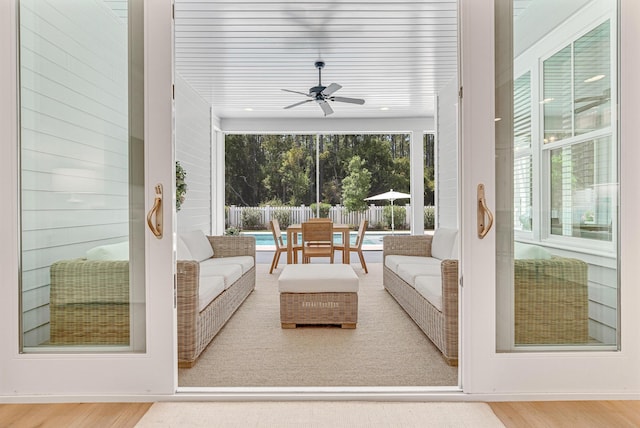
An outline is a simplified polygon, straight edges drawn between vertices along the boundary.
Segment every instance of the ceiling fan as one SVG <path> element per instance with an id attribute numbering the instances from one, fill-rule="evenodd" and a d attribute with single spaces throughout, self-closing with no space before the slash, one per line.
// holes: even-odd
<path id="1" fill-rule="evenodd" d="M 349 103 L 362 105 L 366 101 L 362 99 L 335 96 L 331 95 L 343 87 L 336 83 L 332 83 L 328 86 L 323 86 L 321 82 L 321 71 L 325 64 L 323 61 L 318 61 L 314 64 L 318 71 L 319 78 L 318 85 L 309 89 L 309 93 L 305 93 L 286 89 L 281 89 L 284 91 L 303 95 L 310 98 L 285 107 L 283 108 L 287 109 L 301 105 L 313 101 L 317 102 L 323 111 L 325 116 L 332 114 L 333 110 L 327 101 L 333 101 Z"/>

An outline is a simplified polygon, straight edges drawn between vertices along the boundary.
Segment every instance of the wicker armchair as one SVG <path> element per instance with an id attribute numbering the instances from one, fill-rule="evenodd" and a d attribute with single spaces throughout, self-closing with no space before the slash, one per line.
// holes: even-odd
<path id="1" fill-rule="evenodd" d="M 385 265 L 383 269 L 383 285 L 419 327 L 442 353 L 448 364 L 457 366 L 458 354 L 458 261 L 449 259 L 441 261 L 442 295 L 442 310 L 438 310 L 432 303 Z M 422 236 L 385 236 L 383 243 L 383 260 L 389 255 L 397 255 L 431 257 L 431 249 L 432 235 Z"/>
<path id="2" fill-rule="evenodd" d="M 253 268 L 245 273 L 231 286 L 219 295 L 201 311 L 199 311 L 199 262 L 195 261 L 179 260 L 177 264 L 177 307 L 178 329 L 178 355 L 179 367 L 192 367 L 198 357 L 255 287 L 256 278 L 255 263 Z M 231 236 L 207 236 L 214 251 L 214 258 L 238 256 L 251 256 L 255 258 L 255 237 Z"/>
<path id="3" fill-rule="evenodd" d="M 50 270 L 50 343 L 56 345 L 129 345 L 129 261 L 72 259 L 59 261 L 52 264 Z"/>
<path id="4" fill-rule="evenodd" d="M 563 344 L 588 343 L 588 299 L 587 264 L 583 261 L 569 258 L 553 257 L 549 259 L 522 259 L 514 261 L 515 345 L 535 344 Z"/>

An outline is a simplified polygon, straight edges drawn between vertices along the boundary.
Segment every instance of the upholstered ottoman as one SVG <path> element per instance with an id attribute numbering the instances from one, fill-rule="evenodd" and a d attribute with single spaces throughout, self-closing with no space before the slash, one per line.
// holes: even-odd
<path id="1" fill-rule="evenodd" d="M 285 266 L 278 280 L 278 284 L 280 295 L 280 315 L 282 328 L 294 328 L 300 324 L 340 324 L 342 328 L 355 328 L 357 324 L 359 279 L 349 264 L 294 264 Z"/>

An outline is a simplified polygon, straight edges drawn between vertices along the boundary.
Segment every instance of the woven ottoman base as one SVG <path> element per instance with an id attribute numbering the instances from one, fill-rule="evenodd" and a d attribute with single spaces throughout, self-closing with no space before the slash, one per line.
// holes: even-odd
<path id="1" fill-rule="evenodd" d="M 282 328 L 294 328 L 298 325 L 324 325 L 337 324 L 344 328 L 356 328 L 358 311 L 358 295 L 359 279 L 350 265 L 323 265 L 303 264 L 301 265 L 286 265 L 278 280 L 280 293 L 280 316 Z"/>
<path id="2" fill-rule="evenodd" d="M 280 293 L 280 315 L 282 328 L 296 328 L 296 324 L 340 324 L 342 328 L 356 328 L 358 308 L 358 297 L 357 293 Z"/>

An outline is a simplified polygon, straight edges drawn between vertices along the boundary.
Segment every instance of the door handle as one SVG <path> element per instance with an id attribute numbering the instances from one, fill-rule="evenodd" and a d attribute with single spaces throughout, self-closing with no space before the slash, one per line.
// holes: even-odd
<path id="1" fill-rule="evenodd" d="M 162 203 L 163 195 L 162 184 L 157 184 L 155 187 L 155 198 L 154 203 L 151 209 L 147 215 L 147 223 L 149 228 L 156 238 L 161 239 L 163 235 L 162 231 L 163 227 Z"/>
<path id="2" fill-rule="evenodd" d="M 493 215 L 491 211 L 488 207 L 486 203 L 484 188 L 484 184 L 478 184 L 477 191 L 477 222 L 478 238 L 483 239 L 487 235 L 491 228 L 493 224 L 494 219 Z M 487 221 L 485 223 L 485 217 L 487 217 Z"/>

